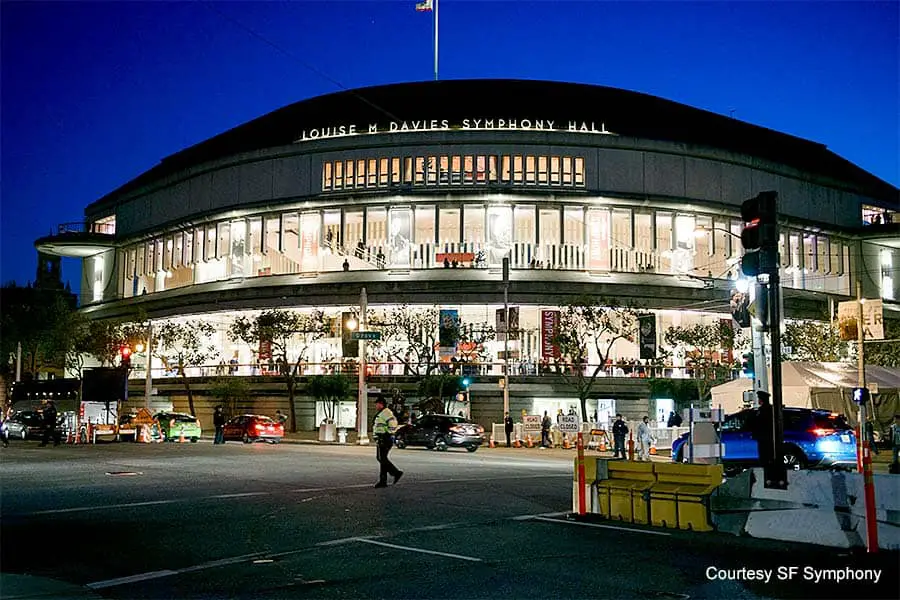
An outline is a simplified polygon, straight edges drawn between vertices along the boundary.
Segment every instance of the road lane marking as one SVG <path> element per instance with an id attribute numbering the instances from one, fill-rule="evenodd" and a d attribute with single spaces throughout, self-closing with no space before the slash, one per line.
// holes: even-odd
<path id="1" fill-rule="evenodd" d="M 412 547 L 393 544 L 372 539 L 362 539 L 362 538 L 357 541 L 371 544 L 402 550 L 451 558 L 473 562 L 483 562 L 483 560 L 479 558 L 460 555 Z"/>
<path id="2" fill-rule="evenodd" d="M 216 560 L 189 567 L 179 569 L 155 571 L 90 583 L 85 586 L 91 589 L 102 589 L 124 585 L 132 583 L 157 579 L 209 569 L 244 562 L 248 562 L 263 556 L 262 552 L 240 556 Z"/>
<path id="3" fill-rule="evenodd" d="M 61 509 L 52 509 L 32 512 L 25 514 L 32 515 L 41 515 L 66 513 L 83 512 L 97 510 L 104 510 L 112 508 L 127 508 L 145 506 L 149 506 L 175 503 L 184 501 L 189 499 L 172 499 L 168 500 L 163 500 L 128 503 L 106 505 L 77 507 Z"/>
<path id="4" fill-rule="evenodd" d="M 539 517 L 558 517 L 566 515 L 570 513 L 564 512 L 555 512 L 553 513 L 543 513 L 528 515 L 521 515 L 509 518 L 512 520 L 521 521 L 531 520 L 535 519 Z"/>
<path id="5" fill-rule="evenodd" d="M 218 499 L 223 499 L 258 496 L 270 495 L 270 492 L 247 492 L 241 493 L 223 494 L 210 496 L 207 498 Z"/>
<path id="6" fill-rule="evenodd" d="M 547 521 L 545 522 L 568 524 L 595 528 L 608 529 L 632 533 L 636 533 L 661 536 L 671 536 L 672 534 L 667 532 L 663 532 L 630 528 L 610 525 L 599 524 L 557 519 L 545 517 L 537 516 L 531 520 Z"/>

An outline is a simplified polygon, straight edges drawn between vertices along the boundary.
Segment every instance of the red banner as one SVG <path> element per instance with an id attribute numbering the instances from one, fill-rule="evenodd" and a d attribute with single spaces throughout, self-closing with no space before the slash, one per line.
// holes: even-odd
<path id="1" fill-rule="evenodd" d="M 543 310 L 541 313 L 541 354 L 542 358 L 558 358 L 560 355 L 559 347 L 552 342 L 558 332 L 560 312 L 553 310 Z"/>

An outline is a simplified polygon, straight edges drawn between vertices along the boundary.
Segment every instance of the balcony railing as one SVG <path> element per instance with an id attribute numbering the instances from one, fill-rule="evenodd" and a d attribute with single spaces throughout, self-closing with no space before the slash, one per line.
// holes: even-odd
<path id="1" fill-rule="evenodd" d="M 75 222 L 71 222 L 58 225 L 57 235 L 73 234 L 92 233 L 110 235 L 115 235 L 115 225 L 112 223 L 97 223 Z"/>

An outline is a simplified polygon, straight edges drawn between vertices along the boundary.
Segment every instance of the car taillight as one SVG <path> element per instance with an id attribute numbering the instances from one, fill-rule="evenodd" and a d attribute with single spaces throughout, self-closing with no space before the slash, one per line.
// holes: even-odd
<path id="1" fill-rule="evenodd" d="M 264 430 L 266 426 L 260 423 L 254 423 L 253 427 L 254 427 L 255 430 L 260 431 Z"/>
<path id="2" fill-rule="evenodd" d="M 832 435 L 837 432 L 835 429 L 817 428 L 811 430 L 812 434 L 818 437 L 822 437 Z"/>

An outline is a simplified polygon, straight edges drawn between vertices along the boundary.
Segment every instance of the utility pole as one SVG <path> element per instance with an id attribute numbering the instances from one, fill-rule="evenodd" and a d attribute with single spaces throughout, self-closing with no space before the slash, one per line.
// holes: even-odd
<path id="1" fill-rule="evenodd" d="M 152 333 L 152 321 L 148 320 L 147 329 L 146 361 L 145 366 L 146 371 L 145 380 L 145 390 L 144 405 L 149 411 L 150 407 L 150 401 L 152 390 L 152 369 L 151 371 L 153 342 Z"/>
<path id="2" fill-rule="evenodd" d="M 503 407 L 504 417 L 509 411 L 509 349 L 508 345 L 509 327 L 508 290 L 509 286 L 509 256 L 503 257 L 502 266 L 504 293 L 504 356 L 503 379 Z"/>

